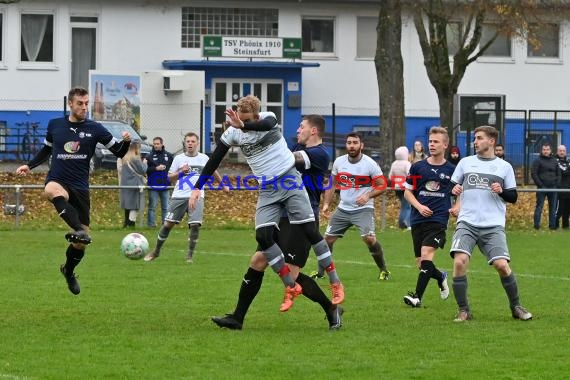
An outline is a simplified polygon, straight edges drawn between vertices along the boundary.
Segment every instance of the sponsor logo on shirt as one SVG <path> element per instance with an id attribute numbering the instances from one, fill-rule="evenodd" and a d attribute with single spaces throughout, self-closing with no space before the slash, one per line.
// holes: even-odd
<path id="1" fill-rule="evenodd" d="M 80 147 L 80 142 L 78 141 L 69 141 L 64 144 L 64 150 L 69 153 L 75 153 L 79 151 Z"/>

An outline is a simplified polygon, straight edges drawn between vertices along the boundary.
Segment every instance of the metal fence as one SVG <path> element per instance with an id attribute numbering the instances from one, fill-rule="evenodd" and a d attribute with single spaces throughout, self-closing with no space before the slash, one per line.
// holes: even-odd
<path id="1" fill-rule="evenodd" d="M 499 111 L 491 110 L 474 110 L 474 120 L 478 121 L 473 127 L 480 125 L 493 125 L 499 130 L 499 142 L 504 146 L 506 159 L 510 162 L 515 170 L 518 184 L 526 185 L 534 184 L 530 174 L 532 164 L 540 154 L 542 145 L 547 143 L 551 145 L 554 153 L 559 144 L 570 145 L 570 111 L 564 110 L 512 110 L 504 109 Z M 455 138 L 462 151 L 468 155 L 473 153 L 473 130 L 471 127 L 466 129 L 457 128 L 455 132 Z"/>
<path id="2" fill-rule="evenodd" d="M 0 184 L 0 191 L 1 209 L 5 216 L 14 216 L 14 226 L 19 228 L 21 220 L 25 213 L 30 212 L 27 205 L 27 197 L 24 193 L 24 190 L 33 190 L 40 191 L 44 189 L 44 185 L 20 184 Z M 146 209 L 145 192 L 152 187 L 144 186 L 95 185 L 91 185 L 89 190 L 116 191 L 120 189 L 138 189 L 141 194 L 140 206 L 137 218 L 137 225 L 141 227 L 145 224 L 143 219 L 145 214 Z M 384 230 L 388 224 L 388 217 L 387 213 L 388 207 L 388 201 L 385 193 L 378 200 L 380 205 L 379 210 L 379 226 L 381 230 Z M 236 189 L 238 191 L 249 191 L 244 188 Z M 174 189 L 171 185 L 168 189 Z"/>
<path id="3" fill-rule="evenodd" d="M 517 110 L 513 109 L 487 110 L 473 110 L 472 124 L 458 125 L 453 132 L 462 156 L 473 154 L 473 129 L 479 125 L 487 124 L 496 126 L 500 132 L 500 143 L 504 145 L 507 159 L 514 166 L 518 185 L 532 184 L 530 170 L 532 163 L 540 153 L 541 145 L 546 142 L 552 143 L 554 152 L 558 144 L 570 145 L 570 110 Z M 64 115 L 67 101 L 63 98 L 48 100 L 22 100 L 0 99 L 0 160 L 27 161 L 39 150 L 43 142 L 49 120 Z M 137 117 L 133 117 L 131 112 L 126 112 L 120 107 L 108 110 L 105 115 L 113 119 L 125 117 L 125 121 L 150 140 L 158 135 L 164 139 L 167 150 L 174 153 L 182 151 L 182 138 L 187 131 L 199 131 L 202 143 L 202 150 L 208 152 L 215 143 L 215 136 L 204 131 L 210 110 L 201 102 L 191 105 L 200 115 L 182 124 L 175 115 L 180 104 L 142 104 Z M 355 131 L 364 134 L 366 153 L 381 163 L 393 161 L 394 157 L 383 158 L 379 156 L 378 149 L 381 145 L 379 130 L 379 110 L 374 108 L 347 107 L 333 103 L 329 105 L 313 106 L 303 106 L 301 114 L 319 114 L 325 117 L 328 128 L 323 141 L 330 149 L 333 160 L 339 155 L 344 153 L 346 133 Z M 406 110 L 407 145 L 411 148 L 414 140 L 419 139 L 427 142 L 429 127 L 439 124 L 439 116 L 432 110 Z M 288 134 L 284 136 L 291 144 L 295 139 L 295 126 L 288 126 Z"/>
<path id="4" fill-rule="evenodd" d="M 44 185 L 9 184 L 11 185 L 0 184 L 0 196 L 2 211 L 8 217 L 13 216 L 14 220 L 14 226 L 19 228 L 21 220 L 27 212 L 31 212 L 29 202 L 33 196 L 24 196 L 24 190 L 33 190 L 40 191 L 44 189 Z M 387 189 L 389 190 L 376 199 L 376 214 L 377 225 L 380 231 L 397 224 L 399 205 L 396 198 L 391 192 L 394 189 Z M 148 186 L 129 186 L 107 185 L 91 185 L 90 190 L 116 191 L 122 188 L 131 188 L 138 189 L 143 195 L 141 198 L 140 208 L 141 212 L 138 213 L 137 225 L 141 228 L 144 224 L 144 217 L 146 208 L 144 195 L 149 188 Z M 528 189 L 522 188 L 517 191 L 524 193 L 553 192 L 560 192 L 570 193 L 570 189 Z M 238 191 L 248 191 L 243 188 Z M 543 213 L 548 209 L 543 208 Z M 252 207 L 256 202 L 252 201 Z M 104 206 L 109 206 L 107 202 Z M 45 224 L 48 221 L 43 220 Z"/>
<path id="5" fill-rule="evenodd" d="M 30 101 L 24 100 L 0 99 L 0 160 L 17 161 L 28 161 L 41 148 L 46 133 L 49 120 L 63 116 L 67 112 L 66 97 L 59 99 Z M 204 137 L 204 122 L 203 101 L 189 104 L 163 104 L 141 103 L 141 107 L 128 111 L 124 111 L 124 103 L 108 109 L 104 115 L 104 120 L 121 121 L 133 127 L 141 136 L 145 136 L 150 143 L 154 137 L 158 136 L 162 137 L 168 150 L 174 153 L 181 152 L 183 148 L 183 136 L 189 131 L 195 131 L 200 135 L 203 144 L 210 144 Z M 182 106 L 199 112 L 198 116 L 191 119 L 182 121 L 178 114 Z"/>

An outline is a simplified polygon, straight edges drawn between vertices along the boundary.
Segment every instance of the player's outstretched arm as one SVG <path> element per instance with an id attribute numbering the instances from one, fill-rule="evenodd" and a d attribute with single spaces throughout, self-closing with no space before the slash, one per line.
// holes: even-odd
<path id="1" fill-rule="evenodd" d="M 195 185 L 195 189 L 192 191 L 190 196 L 188 200 L 188 206 L 190 210 L 194 210 L 197 204 L 198 200 L 200 196 L 200 191 L 207 182 L 211 179 L 213 174 L 216 170 L 220 164 L 223 158 L 229 150 L 229 146 L 224 144 L 223 142 L 220 142 L 212 154 L 201 173 L 199 178 Z"/>
<path id="2" fill-rule="evenodd" d="M 122 139 L 124 140 L 119 141 L 112 145 L 109 149 L 114 155 L 120 158 L 123 158 L 126 153 L 128 152 L 130 144 L 130 139 L 128 140 Z"/>
<path id="3" fill-rule="evenodd" d="M 242 124 L 244 125 L 242 129 L 245 131 L 268 131 L 275 127 L 277 124 L 277 120 L 270 116 L 263 119 L 255 121 L 247 121 Z"/>
<path id="4" fill-rule="evenodd" d="M 30 171 L 29 165 L 25 164 L 18 167 L 15 172 L 18 175 L 23 176 L 27 175 Z"/>
<path id="5" fill-rule="evenodd" d="M 222 160 L 229 150 L 229 146 L 221 142 L 217 146 L 207 162 L 198 180 L 195 185 L 196 189 L 201 189 L 208 180 L 212 178 L 212 176 L 216 170 L 219 166 Z"/>
<path id="6" fill-rule="evenodd" d="M 30 170 L 38 166 L 47 161 L 50 156 L 52 152 L 52 147 L 48 145 L 44 144 L 38 153 L 27 163 L 28 169 L 29 170 Z"/>

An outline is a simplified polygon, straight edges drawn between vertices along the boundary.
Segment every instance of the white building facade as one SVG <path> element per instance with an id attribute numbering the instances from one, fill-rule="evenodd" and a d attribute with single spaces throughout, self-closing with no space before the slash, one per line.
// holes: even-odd
<path id="1" fill-rule="evenodd" d="M 205 139 L 211 142 L 223 115 L 219 111 L 233 104 L 238 97 L 252 92 L 261 97 L 264 107 L 277 113 L 288 141 L 292 141 L 301 114 L 319 113 L 331 118 L 333 102 L 335 107 L 337 133 L 378 128 L 379 120 L 377 76 L 373 59 L 376 45 L 376 27 L 379 5 L 377 1 L 319 1 L 315 0 L 257 1 L 102 0 L 46 1 L 23 0 L 17 3 L 0 5 L 0 156 L 14 130 L 28 121 L 39 122 L 41 127 L 47 125 L 46 119 L 62 114 L 64 94 L 74 85 L 89 86 L 89 70 L 111 73 L 139 74 L 163 70 L 192 70 L 205 72 L 203 114 L 198 125 L 147 125 L 141 121 L 141 131 L 149 136 L 169 130 L 186 131 L 202 128 Z M 498 39 L 489 54 L 470 65 L 459 89 L 460 94 L 481 95 L 491 94 L 505 96 L 500 108 L 526 110 L 530 109 L 563 110 L 570 108 L 569 21 L 557 21 L 557 30 L 545 36 L 545 42 L 538 52 L 530 48 L 525 40 Z M 427 77 L 416 31 L 409 15 L 404 15 L 402 50 L 404 62 L 405 100 L 408 146 L 416 138 L 425 138 L 426 128 L 438 123 L 438 103 L 436 94 Z M 301 58 L 225 57 L 204 58 L 201 34 L 256 38 L 301 38 Z M 145 100 L 144 85 L 140 94 L 142 108 Z M 567 139 L 562 127 L 560 141 Z M 212 147 L 206 143 L 203 148 L 207 151 Z"/>

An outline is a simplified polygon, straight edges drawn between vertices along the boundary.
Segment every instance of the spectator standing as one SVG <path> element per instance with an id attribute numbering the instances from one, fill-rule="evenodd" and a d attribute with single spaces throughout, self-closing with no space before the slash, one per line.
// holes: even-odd
<path id="1" fill-rule="evenodd" d="M 566 146 L 560 144 L 557 148 L 557 159 L 561 177 L 559 188 L 569 190 L 570 188 L 570 163 L 567 157 L 567 151 Z M 562 229 L 569 229 L 570 205 L 570 192 L 560 192 L 558 195 L 558 205 L 556 219 L 556 227 L 559 227 L 560 219 L 562 219 Z"/>
<path id="2" fill-rule="evenodd" d="M 132 142 L 128 151 L 122 159 L 122 165 L 120 177 L 120 181 L 121 186 L 143 186 L 146 184 L 145 175 L 147 167 L 146 160 L 141 160 L 140 153 L 140 142 Z M 123 227 L 130 227 L 135 226 L 135 224 L 141 204 L 141 198 L 142 194 L 139 188 L 120 188 L 120 205 L 124 212 L 125 217 Z"/>
<path id="3" fill-rule="evenodd" d="M 162 137 L 155 137 L 153 140 L 153 148 L 147 158 L 147 162 L 148 166 L 146 171 L 147 177 L 147 183 L 150 188 L 148 192 L 147 226 L 152 228 L 156 227 L 155 212 L 157 205 L 160 199 L 161 213 L 161 224 L 163 224 L 167 213 L 170 194 L 168 187 L 170 184 L 168 172 L 173 161 L 173 155 L 165 149 Z"/>
<path id="4" fill-rule="evenodd" d="M 531 172 L 532 178 L 538 189 L 554 189 L 558 187 L 560 183 L 560 170 L 558 166 L 558 162 L 556 158 L 552 156 L 551 145 L 546 143 L 541 146 L 541 153 L 537 159 L 532 163 Z M 544 192 L 538 191 L 536 194 L 536 204 L 534 214 L 534 229 L 540 229 L 541 219 L 545 198 L 548 198 L 548 223 L 551 230 L 556 230 L 556 218 L 557 196 L 557 192 Z"/>
<path id="5" fill-rule="evenodd" d="M 452 146 L 450 150 L 449 156 L 447 160 L 448 161 L 453 165 L 456 166 L 459 162 L 461 158 L 460 153 L 460 149 L 456 146 Z"/>
<path id="6" fill-rule="evenodd" d="M 502 159 L 506 161 L 512 165 L 512 163 L 505 157 L 505 153 L 504 146 L 501 144 L 497 144 L 495 147 L 495 156 Z"/>
<path id="7" fill-rule="evenodd" d="M 413 151 L 412 151 L 409 156 L 409 162 L 414 163 L 422 160 L 428 157 L 426 153 L 422 142 L 418 140 L 417 139 L 414 143 Z"/>
<path id="8" fill-rule="evenodd" d="M 395 156 L 396 160 L 391 164 L 389 175 L 390 181 L 395 181 L 401 184 L 395 186 L 395 193 L 400 203 L 400 209 L 398 223 L 399 228 L 404 229 L 411 229 L 410 219 L 411 207 L 408 201 L 404 197 L 404 191 L 403 184 L 407 176 L 408 176 L 411 165 L 408 159 L 409 152 L 406 146 L 400 146 L 395 151 Z"/>

